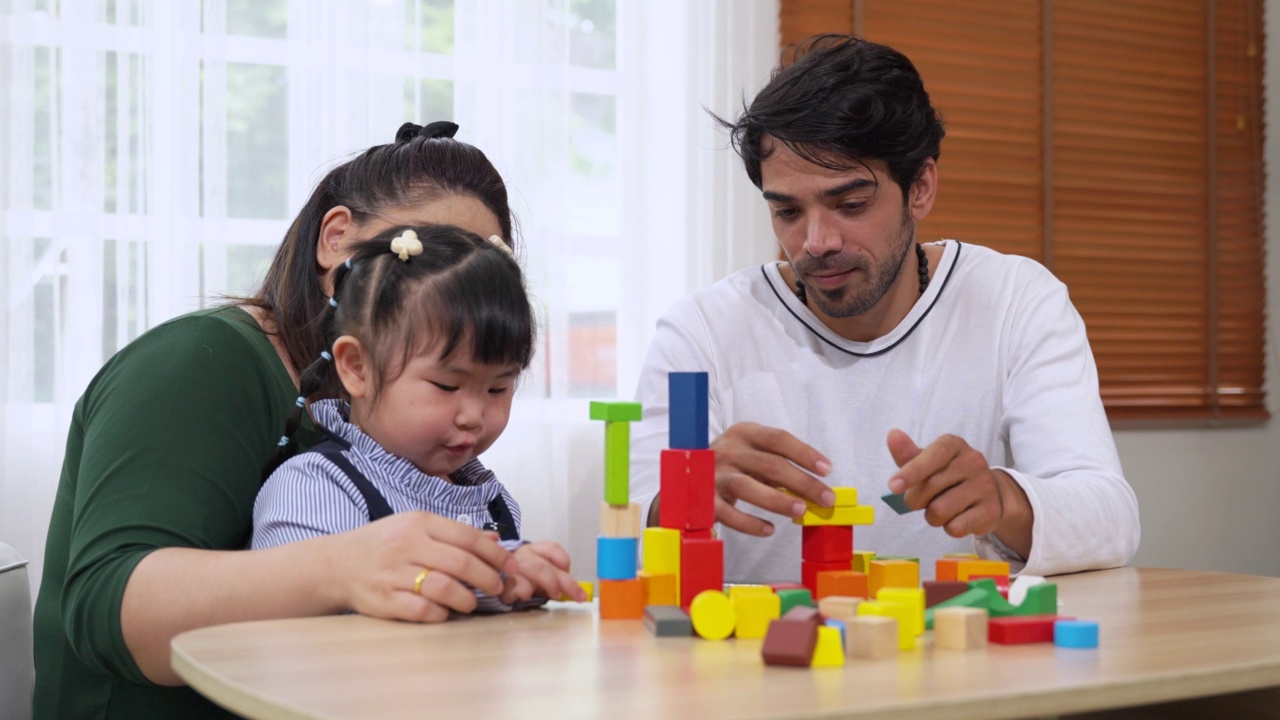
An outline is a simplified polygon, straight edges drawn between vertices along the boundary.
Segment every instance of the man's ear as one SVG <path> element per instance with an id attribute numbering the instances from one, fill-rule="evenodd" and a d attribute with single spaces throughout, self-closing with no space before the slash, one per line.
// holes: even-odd
<path id="1" fill-rule="evenodd" d="M 346 251 L 343 246 L 345 237 L 354 226 L 353 215 L 348 207 L 340 205 L 330 209 L 323 218 L 317 239 L 316 254 L 318 272 L 324 277 L 322 281 L 327 294 L 332 294 L 331 279 L 331 271 L 346 258 Z"/>
<path id="2" fill-rule="evenodd" d="M 370 397 L 372 393 L 373 382 L 371 361 L 368 354 L 358 339 L 349 335 L 343 335 L 335 341 L 332 349 L 333 363 L 343 386 L 351 399 Z"/>
<path id="3" fill-rule="evenodd" d="M 929 214 L 935 201 L 938 185 L 938 176 L 936 163 L 933 158 L 926 158 L 921 167 L 920 173 L 912 185 L 908 194 L 910 212 L 915 221 L 921 221 Z"/>

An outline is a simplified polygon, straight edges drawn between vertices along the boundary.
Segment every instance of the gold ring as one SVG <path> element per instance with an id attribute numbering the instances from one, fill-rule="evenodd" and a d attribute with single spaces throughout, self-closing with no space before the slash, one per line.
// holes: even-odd
<path id="1" fill-rule="evenodd" d="M 431 570 L 432 569 L 424 567 L 418 574 L 415 579 L 413 586 L 413 590 L 414 594 L 420 594 L 420 589 L 423 581 Z"/>

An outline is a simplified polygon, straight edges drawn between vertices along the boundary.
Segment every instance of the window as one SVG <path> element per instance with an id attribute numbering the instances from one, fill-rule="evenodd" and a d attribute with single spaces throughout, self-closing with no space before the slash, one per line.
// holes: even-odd
<path id="1" fill-rule="evenodd" d="M 819 32 L 852 32 L 903 51 L 917 66 L 948 127 L 939 166 L 942 187 L 933 214 L 918 227 L 921 237 L 950 237 L 1036 258 L 1064 281 L 1085 321 L 1099 368 L 1102 398 L 1112 420 L 1234 421 L 1264 419 L 1264 292 L 1262 223 L 1262 4 L 1260 0 L 1206 0 L 1177 3 L 1138 0 L 1008 3 L 997 0 L 907 0 L 889 3 L 858 1 L 834 6 L 803 0 L 783 0 L 780 14 L 783 46 Z"/>

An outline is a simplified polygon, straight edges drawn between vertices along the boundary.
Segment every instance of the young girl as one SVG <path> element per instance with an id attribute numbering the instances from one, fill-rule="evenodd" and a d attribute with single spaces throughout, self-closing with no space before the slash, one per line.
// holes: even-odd
<path id="1" fill-rule="evenodd" d="M 520 565 L 508 579 L 507 599 L 586 597 L 568 574 L 568 554 L 556 543 L 525 543 L 520 539 L 520 507 L 477 457 L 491 446 L 507 425 L 516 380 L 533 356 L 535 325 L 520 269 L 507 245 L 496 235 L 486 239 L 451 225 L 409 228 L 399 227 L 353 246 L 353 254 L 336 272 L 329 312 L 323 318 L 331 344 L 300 376 L 300 392 L 277 453 L 265 468 L 270 475 L 256 500 L 251 548 L 258 549 L 350 530 L 397 512 L 426 510 L 497 534 Z M 311 416 L 324 430 L 324 439 L 308 451 L 286 460 L 291 436 L 301 424 L 309 396 L 336 397 L 309 404 Z M 414 592 L 450 585 L 463 589 L 446 568 L 423 568 L 414 580 Z M 511 606 L 478 592 L 481 610 L 506 610 Z"/>

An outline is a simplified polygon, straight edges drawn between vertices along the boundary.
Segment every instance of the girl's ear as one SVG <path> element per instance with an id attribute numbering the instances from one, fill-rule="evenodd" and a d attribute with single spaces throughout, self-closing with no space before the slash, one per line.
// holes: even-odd
<path id="1" fill-rule="evenodd" d="M 334 343 L 332 351 L 334 365 L 341 382 L 351 399 L 365 398 L 372 394 L 372 370 L 369 356 L 358 339 L 347 334 L 338 338 Z"/>

